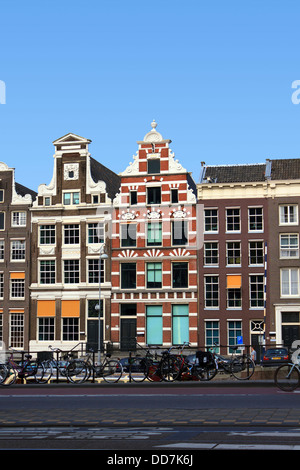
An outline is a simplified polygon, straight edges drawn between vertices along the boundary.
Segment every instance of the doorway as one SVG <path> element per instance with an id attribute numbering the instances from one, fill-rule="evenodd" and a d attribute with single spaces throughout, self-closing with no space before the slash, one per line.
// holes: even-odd
<path id="1" fill-rule="evenodd" d="M 288 348 L 289 350 L 291 347 L 293 342 L 300 339 L 300 326 L 298 325 L 282 325 L 282 338 L 284 346 Z"/>
<path id="2" fill-rule="evenodd" d="M 121 350 L 127 350 L 127 351 L 136 349 L 136 318 L 121 318 L 121 329 L 120 346 Z"/>
<path id="3" fill-rule="evenodd" d="M 98 329 L 99 321 L 100 320 L 96 319 L 91 320 L 89 319 L 87 323 L 87 342 L 86 346 L 87 350 L 91 349 L 96 352 L 97 350 L 98 352 Z M 100 329 L 101 343 L 101 351 L 103 351 L 103 320 L 101 319 Z"/>

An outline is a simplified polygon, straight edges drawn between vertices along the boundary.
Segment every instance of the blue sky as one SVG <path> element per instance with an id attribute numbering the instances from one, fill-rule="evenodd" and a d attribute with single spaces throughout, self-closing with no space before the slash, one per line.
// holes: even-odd
<path id="1" fill-rule="evenodd" d="M 296 0 L 207 1 L 197 0 L 124 1 L 120 0 L 58 1 L 23 1 L 1 2 L 0 51 L 0 79 L 6 85 L 6 104 L 0 104 L 0 160 L 15 168 L 17 181 L 37 191 L 38 184 L 51 182 L 53 166 L 53 141 L 71 131 L 92 140 L 90 150 L 93 157 L 117 173 L 124 170 L 137 150 L 137 144 L 151 128 L 150 123 L 155 119 L 164 138 L 172 139 L 171 148 L 184 167 L 191 171 L 197 183 L 199 177 L 201 160 L 211 164 L 260 163 L 267 158 L 300 158 L 300 105 L 292 104 L 292 82 L 300 79 L 300 3 Z"/>

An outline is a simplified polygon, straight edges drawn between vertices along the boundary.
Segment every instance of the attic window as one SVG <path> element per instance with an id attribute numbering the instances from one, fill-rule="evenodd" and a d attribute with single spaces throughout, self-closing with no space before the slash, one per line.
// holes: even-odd
<path id="1" fill-rule="evenodd" d="M 156 174 L 160 173 L 160 159 L 158 158 L 148 159 L 148 174 Z"/>

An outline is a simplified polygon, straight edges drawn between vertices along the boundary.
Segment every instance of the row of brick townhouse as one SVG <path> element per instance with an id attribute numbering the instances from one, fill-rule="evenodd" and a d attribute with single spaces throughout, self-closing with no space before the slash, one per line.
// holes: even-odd
<path id="1" fill-rule="evenodd" d="M 257 346 L 264 335 L 267 344 L 290 344 L 300 336 L 299 214 L 300 192 L 300 159 L 271 159 L 261 164 L 211 165 L 200 163 L 201 175 L 198 183 L 176 158 L 170 147 L 171 140 L 163 138 L 153 120 L 150 130 L 141 141 L 131 163 L 117 175 L 92 157 L 89 151 L 90 140 L 70 133 L 54 141 L 53 174 L 49 184 L 39 184 L 37 193 L 15 182 L 14 170 L 0 162 L 0 338 L 7 346 L 34 351 L 43 351 L 50 345 L 69 349 L 80 343 L 97 349 L 100 331 L 101 343 L 126 351 L 133 348 L 135 344 L 169 346 L 188 342 L 195 348 L 214 344 L 234 345 L 241 336 L 245 344 Z"/>

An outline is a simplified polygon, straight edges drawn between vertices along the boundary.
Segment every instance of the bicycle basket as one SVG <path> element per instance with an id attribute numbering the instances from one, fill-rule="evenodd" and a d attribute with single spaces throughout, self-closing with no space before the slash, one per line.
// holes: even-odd
<path id="1" fill-rule="evenodd" d="M 201 367 L 208 367 L 212 365 L 213 363 L 213 357 L 211 353 L 210 352 L 198 351 L 196 353 L 196 365 L 198 365 Z"/>

